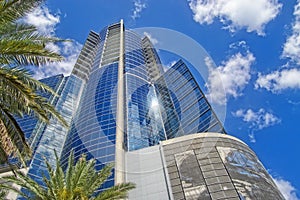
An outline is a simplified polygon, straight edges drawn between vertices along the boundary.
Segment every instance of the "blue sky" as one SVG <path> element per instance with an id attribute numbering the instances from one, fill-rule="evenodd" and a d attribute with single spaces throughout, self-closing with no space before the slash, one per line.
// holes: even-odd
<path id="1" fill-rule="evenodd" d="M 247 143 L 256 153 L 281 189 L 288 200 L 300 199 L 300 170 L 299 152 L 300 131 L 298 127 L 300 116 L 300 0 L 281 1 L 273 0 L 213 0 L 209 1 L 199 0 L 182 1 L 174 0 L 135 0 L 129 1 L 113 0 L 65 1 L 48 0 L 45 6 L 39 8 L 32 14 L 26 17 L 26 21 L 39 27 L 39 31 L 58 37 L 72 39 L 74 43 L 66 43 L 59 46 L 52 44 L 47 47 L 66 55 L 65 61 L 61 63 L 36 70 L 34 75 L 38 78 L 60 73 L 68 74 L 72 68 L 79 52 L 90 30 L 99 31 L 105 26 L 123 19 L 127 28 L 152 27 L 158 27 L 171 29 L 187 35 L 205 48 L 217 66 L 210 71 L 205 89 L 214 104 L 226 107 L 225 127 L 228 133 L 239 138 Z M 173 60 L 169 56 L 162 60 L 165 65 L 169 65 Z M 221 92 L 220 87 L 225 88 Z"/>

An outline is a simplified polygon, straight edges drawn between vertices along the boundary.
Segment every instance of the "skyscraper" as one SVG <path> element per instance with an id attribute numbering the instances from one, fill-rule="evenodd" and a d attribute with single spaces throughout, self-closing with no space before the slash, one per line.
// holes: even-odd
<path id="1" fill-rule="evenodd" d="M 73 121 L 71 130 L 66 141 L 61 162 L 66 163 L 70 150 L 74 149 L 75 157 L 79 157 L 83 152 L 97 159 L 97 166 L 100 170 L 107 162 L 115 162 L 116 166 L 115 173 L 107 183 L 110 187 L 115 183 L 124 181 L 124 151 L 131 151 L 159 144 L 160 141 L 196 132 L 203 132 L 212 130 L 222 132 L 223 128 L 200 89 L 183 62 L 179 61 L 170 71 L 178 73 L 164 73 L 158 56 L 149 39 L 143 38 L 134 32 L 125 30 L 122 22 L 109 26 L 100 32 L 100 38 L 95 59 L 92 65 L 87 84 L 76 116 Z M 175 76 L 179 77 L 177 85 L 173 83 Z M 192 104 L 185 102 L 190 99 Z"/>
<path id="2" fill-rule="evenodd" d="M 88 37 L 71 74 L 65 81 L 59 98 L 55 104 L 70 125 L 69 131 L 54 121 L 36 134 L 40 134 L 34 156 L 29 167 L 29 175 L 42 184 L 41 174 L 45 172 L 45 167 L 42 163 L 43 155 L 54 165 L 53 160 L 54 156 L 53 148 L 57 151 L 63 165 L 66 166 L 70 151 L 74 151 L 75 159 L 79 158 L 82 153 L 86 154 L 88 159 L 92 158 L 96 159 L 96 169 L 100 170 L 105 165 L 112 162 L 115 164 L 112 175 L 100 189 L 100 191 L 119 183 L 130 181 L 137 183 L 137 189 L 130 192 L 129 199 L 251 199 L 284 199 L 272 180 L 255 155 L 246 144 L 235 138 L 225 134 L 225 130 L 199 86 L 197 80 L 184 61 L 180 60 L 167 70 L 162 67 L 160 59 L 149 38 L 143 38 L 135 32 L 125 29 L 122 21 L 105 27 L 99 34 L 91 31 Z M 270 190 L 274 191 L 268 196 L 264 193 Z"/>

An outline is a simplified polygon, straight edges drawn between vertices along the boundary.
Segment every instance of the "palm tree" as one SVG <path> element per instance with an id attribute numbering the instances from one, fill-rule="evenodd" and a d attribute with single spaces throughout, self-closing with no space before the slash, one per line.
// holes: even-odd
<path id="1" fill-rule="evenodd" d="M 95 165 L 96 161 L 94 159 L 87 161 L 85 156 L 83 155 L 79 159 L 74 166 L 74 155 L 72 151 L 68 161 L 68 165 L 65 173 L 64 173 L 57 156 L 55 151 L 56 159 L 56 166 L 55 171 L 47 161 L 45 161 L 48 168 L 49 178 L 43 177 L 46 188 L 40 185 L 30 178 L 20 172 L 16 172 L 17 176 L 4 177 L 5 184 L 0 185 L 0 189 L 11 190 L 28 199 L 47 200 L 113 200 L 126 198 L 129 190 L 135 188 L 134 184 L 130 183 L 122 183 L 107 189 L 101 193 L 97 192 L 99 188 L 107 179 L 111 174 L 112 165 L 106 165 L 103 169 L 98 172 L 95 169 Z M 26 193 L 12 186 L 12 182 L 26 189 L 28 193 Z"/>
<path id="2" fill-rule="evenodd" d="M 46 44 L 50 42 L 58 42 L 62 40 L 38 33 L 36 27 L 24 23 L 21 19 L 44 2 L 40 0 L 0 0 L 0 163 L 8 163 L 8 158 L 11 156 L 17 157 L 25 165 L 25 159 L 31 155 L 31 150 L 27 143 L 23 132 L 15 119 L 16 116 L 21 117 L 25 114 L 32 115 L 45 122 L 48 123 L 51 116 L 53 116 L 66 125 L 65 121 L 49 102 L 44 98 L 37 94 L 39 92 L 49 92 L 54 94 L 51 88 L 33 79 L 30 73 L 22 67 L 30 65 L 39 66 L 48 63 L 63 60 L 60 55 L 45 48 Z"/>

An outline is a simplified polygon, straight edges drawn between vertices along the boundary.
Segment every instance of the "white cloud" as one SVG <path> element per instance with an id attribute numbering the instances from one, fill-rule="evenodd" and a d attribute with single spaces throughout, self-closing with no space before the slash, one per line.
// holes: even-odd
<path id="1" fill-rule="evenodd" d="M 255 143 L 256 141 L 255 136 L 253 131 L 251 131 L 248 136 L 249 136 L 250 140 L 250 142 Z"/>
<path id="2" fill-rule="evenodd" d="M 144 34 L 144 36 L 148 37 L 152 44 L 155 45 L 158 43 L 158 40 L 151 35 L 150 33 L 146 32 L 142 33 Z"/>
<path id="3" fill-rule="evenodd" d="M 249 48 L 246 42 L 247 41 L 242 40 L 241 41 L 235 42 L 230 44 L 229 47 L 231 49 L 238 49 L 242 48 L 247 49 Z"/>
<path id="4" fill-rule="evenodd" d="M 260 72 L 258 75 L 258 79 L 256 80 L 255 87 L 256 89 L 261 88 L 265 88 L 265 89 L 274 93 L 279 92 L 284 89 L 300 89 L 300 69 L 293 68 L 291 69 L 287 69 L 275 71 L 271 73 L 264 75 L 263 76 Z"/>
<path id="5" fill-rule="evenodd" d="M 175 60 L 172 60 L 174 61 L 169 62 L 166 66 L 169 68 L 170 68 L 179 61 Z"/>
<path id="6" fill-rule="evenodd" d="M 251 123 L 251 126 L 260 130 L 267 127 L 272 126 L 278 123 L 280 123 L 280 119 L 271 113 L 270 113 L 264 110 L 266 109 L 261 108 L 256 112 L 251 109 L 246 110 L 240 109 L 233 113 L 234 116 L 243 118 L 243 121 L 246 122 Z"/>
<path id="7" fill-rule="evenodd" d="M 39 79 L 58 74 L 62 74 L 69 75 L 74 67 L 78 55 L 82 47 L 83 46 L 79 43 L 75 41 L 73 42 L 65 42 L 58 44 L 50 43 L 46 44 L 46 48 L 52 51 L 60 54 L 64 56 L 64 60 L 60 62 L 52 63 L 48 64 L 48 65 L 37 68 L 32 68 L 35 78 Z M 27 23 L 33 25 L 37 27 L 37 31 L 45 35 L 51 36 L 55 37 L 55 33 L 56 27 L 60 22 L 60 13 L 52 14 L 46 6 L 42 6 L 37 8 L 31 13 L 24 17 L 22 20 Z"/>
<path id="8" fill-rule="evenodd" d="M 259 130 L 272 126 L 281 122 L 281 121 L 278 117 L 262 108 L 261 108 L 256 112 L 251 109 L 246 110 L 242 109 L 236 110 L 238 111 L 231 113 L 234 115 L 233 116 L 242 118 L 243 121 L 251 124 L 250 127 L 251 128 L 255 130 Z M 253 131 L 249 134 L 251 141 L 251 142 L 255 142 L 255 139 Z"/>
<path id="9" fill-rule="evenodd" d="M 300 200 L 297 196 L 296 193 L 296 189 L 290 182 L 285 180 L 281 178 L 274 178 L 273 176 L 273 179 L 275 183 L 285 198 L 287 200 Z"/>
<path id="10" fill-rule="evenodd" d="M 61 51 L 60 47 L 57 45 L 53 43 L 47 43 L 45 47 L 46 49 L 52 51 L 56 53 L 60 53 Z"/>
<path id="11" fill-rule="evenodd" d="M 256 80 L 255 87 L 256 89 L 263 88 L 274 93 L 278 93 L 285 89 L 300 89 L 300 69 L 294 67 L 289 69 L 291 63 L 294 64 L 300 65 L 300 0 L 298 0 L 294 8 L 294 12 L 293 14 L 295 18 L 292 24 L 292 33 L 286 40 L 283 46 L 282 58 L 287 58 L 290 60 L 280 69 L 264 75 L 258 72 L 258 79 Z"/>
<path id="12" fill-rule="evenodd" d="M 220 105 L 224 105 L 227 101 L 230 96 L 237 97 L 242 95 L 242 91 L 248 83 L 251 77 L 250 72 L 250 67 L 256 59 L 251 52 L 247 51 L 245 56 L 240 53 L 238 53 L 230 57 L 228 61 L 222 62 L 222 65 L 216 68 L 211 67 L 212 65 L 210 64 L 211 60 L 207 58 L 205 59 L 206 64 L 209 68 L 209 74 L 207 86 L 209 93 L 208 95 L 212 102 L 216 103 Z"/>
<path id="13" fill-rule="evenodd" d="M 177 61 L 175 60 L 172 61 L 166 64 L 162 65 L 164 72 L 165 72 L 170 69 L 173 65 L 177 63 Z"/>
<path id="14" fill-rule="evenodd" d="M 294 105 L 300 105 L 300 101 L 296 101 L 290 100 L 288 98 L 288 103 Z"/>
<path id="15" fill-rule="evenodd" d="M 146 3 L 145 3 L 140 0 L 135 0 L 134 2 L 134 6 L 133 15 L 132 13 L 131 17 L 134 21 L 136 18 L 139 18 L 142 11 L 144 9 L 148 6 L 146 6 Z"/>
<path id="16" fill-rule="evenodd" d="M 297 3 L 294 8 L 294 15 L 295 19 L 292 25 L 292 35 L 288 37 L 284 45 L 283 46 L 283 50 L 282 57 L 289 58 L 293 61 L 294 61 L 298 64 L 300 64 L 300 0 L 298 0 Z"/>
<path id="17" fill-rule="evenodd" d="M 216 17 L 224 24 L 226 28 L 233 32 L 238 29 L 246 28 L 248 32 L 256 32 L 260 35 L 264 35 L 264 29 L 267 23 L 274 19 L 279 13 L 282 6 L 277 0 L 212 0 L 188 0 L 190 1 L 189 5 L 194 14 L 194 20 L 202 24 L 212 24 Z"/>
<path id="18" fill-rule="evenodd" d="M 48 8 L 44 6 L 40 7 L 38 7 L 32 12 L 23 18 L 23 20 L 29 24 L 36 26 L 39 32 L 40 32 L 47 35 L 53 35 L 55 31 L 55 28 L 58 23 L 60 23 L 60 17 L 58 13 L 56 14 L 51 14 Z"/>
<path id="19" fill-rule="evenodd" d="M 71 72 L 76 62 L 78 56 L 82 48 L 82 44 L 81 44 L 77 42 L 63 42 L 59 47 L 61 52 L 64 56 L 64 60 L 60 62 L 56 63 L 46 64 L 48 65 L 40 67 L 34 69 L 34 78 L 39 79 L 59 74 L 70 75 Z"/>

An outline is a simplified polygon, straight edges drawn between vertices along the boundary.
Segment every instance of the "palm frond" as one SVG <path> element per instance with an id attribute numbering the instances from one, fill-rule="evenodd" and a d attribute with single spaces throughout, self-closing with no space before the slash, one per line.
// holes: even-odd
<path id="1" fill-rule="evenodd" d="M 59 42 L 66 41 L 55 37 L 47 36 L 43 34 L 38 32 L 36 26 L 29 25 L 20 19 L 33 10 L 33 9 L 42 4 L 43 0 L 1 0 L 0 3 L 0 63 L 12 66 L 21 65 L 34 65 L 38 66 L 53 62 L 61 61 L 64 58 L 57 53 L 45 48 L 47 43 L 55 43 Z"/>
<path id="2" fill-rule="evenodd" d="M 41 186 L 36 182 L 29 177 L 23 174 L 22 172 L 16 171 L 17 176 L 11 176 L 3 177 L 2 179 L 10 183 L 14 183 L 17 185 L 22 187 L 22 188 L 27 190 L 31 195 L 29 195 L 30 196 L 34 196 L 42 198 L 46 195 L 47 191 Z M 28 197 L 22 190 L 18 189 L 17 189 L 9 184 L 2 184 L 0 187 L 1 188 L 6 188 L 12 190 L 25 197 L 25 198 L 29 198 Z"/>
<path id="3" fill-rule="evenodd" d="M 131 183 L 127 183 L 116 185 L 97 195 L 95 194 L 101 185 L 111 174 L 112 164 L 106 166 L 98 172 L 95 169 L 95 160 L 86 161 L 85 155 L 82 155 L 74 166 L 74 154 L 72 150 L 69 159 L 66 174 L 63 171 L 56 152 L 55 151 L 56 159 L 56 167 L 54 170 L 46 159 L 45 161 L 48 171 L 49 176 L 43 176 L 44 182 L 47 188 L 45 189 L 30 178 L 17 171 L 17 177 L 13 176 L 2 178 L 9 183 L 14 183 L 26 189 L 30 193 L 29 197 L 20 190 L 13 187 L 9 184 L 0 185 L 0 189 L 11 189 L 28 199 L 55 200 L 80 200 L 87 199 L 92 200 L 121 199 L 126 198 L 129 190 L 133 189 L 135 185 Z"/>
<path id="4" fill-rule="evenodd" d="M 95 160 L 90 160 L 88 164 L 86 162 L 84 154 L 78 161 L 75 166 L 73 172 L 74 175 L 72 177 L 72 186 L 71 190 L 73 190 L 81 184 L 79 183 L 83 181 L 80 179 L 83 179 L 87 174 L 84 173 L 86 166 L 87 165 L 91 165 L 94 161 Z"/>
<path id="5" fill-rule="evenodd" d="M 45 176 L 43 176 L 43 180 L 47 187 L 48 192 L 47 193 L 48 195 L 54 199 L 55 199 L 55 198 L 59 192 L 59 188 L 57 186 L 55 178 L 55 172 L 49 162 L 45 159 L 45 161 L 48 171 L 49 178 Z"/>
<path id="6" fill-rule="evenodd" d="M 15 0 L 1 0 L 0 3 L 0 23 L 7 22 L 13 22 L 23 17 L 27 14 L 34 10 L 37 6 L 42 5 L 40 4 L 44 1 L 38 0 L 21 0 L 23 1 Z"/>
<path id="7" fill-rule="evenodd" d="M 95 199 L 96 200 L 112 200 L 123 199 L 127 197 L 127 195 L 128 191 L 135 188 L 135 185 L 131 183 L 121 183 L 123 184 L 119 184 L 108 189 L 99 194 Z"/>
<path id="8" fill-rule="evenodd" d="M 54 150 L 56 161 L 55 177 L 54 177 L 56 184 L 58 188 L 64 188 L 65 184 L 64 182 L 65 180 L 65 176 L 61 166 L 60 163 L 59 159 L 57 155 L 57 152 Z"/>
<path id="9" fill-rule="evenodd" d="M 9 160 L 9 155 L 11 152 L 9 148 L 8 150 L 6 146 L 8 145 L 8 144 L 4 142 L 0 142 L 0 163 L 3 164 L 7 163 L 9 162 L 8 158 Z M 7 131 L 6 130 L 2 130 L 3 128 L 4 127 L 0 125 L 0 129 L 1 135 L 3 134 L 3 135 L 6 134 L 1 132 L 3 131 Z M 2 138 L 4 137 L 0 136 Z"/>
<path id="10" fill-rule="evenodd" d="M 92 193 L 98 189 L 99 189 L 99 185 L 100 186 L 108 179 L 111 174 L 111 169 L 112 171 L 113 165 L 111 164 L 109 164 L 103 167 L 99 172 L 92 177 L 90 178 L 93 180 L 89 181 L 92 183 L 88 186 L 90 187 L 85 189 L 88 191 L 88 193 Z"/>
<path id="11" fill-rule="evenodd" d="M 37 29 L 35 26 L 26 24 L 12 23 L 8 23 L 0 25 L 0 39 L 5 38 L 15 38 L 15 37 L 19 38 L 19 36 L 24 35 L 24 36 L 27 34 L 31 35 L 34 33 L 36 33 Z"/>
<path id="12" fill-rule="evenodd" d="M 51 62 L 55 62 L 62 61 L 63 57 L 56 53 L 46 49 L 45 46 L 47 42 L 48 44 L 47 38 L 34 37 L 40 39 L 36 41 L 31 40 L 30 38 L 17 40 L 7 39 L 0 39 L 0 60 L 3 64 L 12 65 L 10 66 L 21 65 L 25 66 L 28 65 L 33 65 L 40 66 Z"/>
<path id="13" fill-rule="evenodd" d="M 49 93 L 53 95 L 56 95 L 51 88 L 40 82 L 30 77 L 30 73 L 26 70 L 18 68 L 12 68 L 0 67 L 0 118 L 3 132 L 1 142 L 1 149 L 8 151 L 3 156 L 2 160 L 8 160 L 8 156 L 12 155 L 12 152 L 16 152 L 13 154 L 25 165 L 25 159 L 31 155 L 31 152 L 29 147 L 25 140 L 24 134 L 15 119 L 14 116 L 22 117 L 24 113 L 30 115 L 34 115 L 44 122 L 49 123 L 51 115 L 63 123 L 67 127 L 67 123 L 49 102 L 46 98 L 38 95 L 38 93 Z"/>
<path id="14" fill-rule="evenodd" d="M 13 192 L 20 195 L 20 196 L 24 197 L 28 200 L 32 200 L 32 198 L 27 195 L 27 194 L 15 187 L 7 184 L 0 184 L 0 188 L 3 190 Z M 0 180 L 8 181 L 5 178 L 0 178 Z"/>
<path id="15" fill-rule="evenodd" d="M 74 167 L 74 154 L 72 150 L 68 160 L 68 165 L 66 171 L 66 190 L 71 191 L 72 187 L 72 178 Z"/>
<path id="16" fill-rule="evenodd" d="M 3 93 L 3 95 L 0 99 L 0 104 L 4 104 L 9 109 L 11 113 L 19 115 L 23 113 L 30 114 L 32 113 L 40 119 L 48 124 L 51 115 L 57 119 L 65 126 L 67 126 L 67 123 L 62 117 L 48 101 L 47 99 L 37 94 L 39 92 L 45 92 L 56 95 L 54 91 L 49 87 L 42 83 L 30 77 L 28 71 L 23 69 L 15 68 L 11 68 L 0 67 L 0 91 L 5 89 L 6 93 Z"/>
<path id="17" fill-rule="evenodd" d="M 12 67 L 10 68 L 1 66 L 0 69 L 0 77 L 3 79 L 18 79 L 23 83 L 26 85 L 28 85 L 32 90 L 37 91 L 46 92 L 51 94 L 52 95 L 56 95 L 54 91 L 50 87 L 43 83 L 31 77 L 32 73 L 26 69 L 25 69 L 21 67 Z"/>

